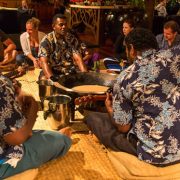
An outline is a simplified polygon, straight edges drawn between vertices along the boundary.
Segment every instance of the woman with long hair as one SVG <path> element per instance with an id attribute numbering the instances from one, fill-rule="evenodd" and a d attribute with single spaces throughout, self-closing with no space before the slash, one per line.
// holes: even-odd
<path id="1" fill-rule="evenodd" d="M 110 57 L 104 58 L 103 62 L 104 62 L 105 67 L 110 71 L 118 73 L 124 68 L 127 66 L 127 61 L 126 52 L 125 48 L 124 39 L 129 33 L 130 32 L 134 29 L 135 25 L 133 20 L 129 18 L 128 18 L 123 21 L 122 30 L 123 33 L 120 33 L 120 34 L 117 38 L 115 43 L 114 46 L 115 57 Z M 126 62 L 126 66 L 125 64 Z"/>

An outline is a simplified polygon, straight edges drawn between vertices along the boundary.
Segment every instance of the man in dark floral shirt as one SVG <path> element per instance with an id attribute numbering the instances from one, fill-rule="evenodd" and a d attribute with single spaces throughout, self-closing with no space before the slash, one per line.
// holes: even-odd
<path id="1" fill-rule="evenodd" d="M 79 52 L 81 45 L 81 44 L 77 36 L 73 33 L 67 27 L 67 21 L 65 16 L 61 14 L 56 14 L 53 18 L 53 31 L 46 35 L 40 44 L 39 54 L 40 60 L 44 74 L 45 75 L 47 79 L 52 79 L 50 80 L 55 81 L 57 80 L 57 76 L 67 74 L 71 74 L 76 72 L 76 66 L 78 66 L 79 70 L 83 72 L 87 71 L 86 67 L 84 63 L 80 52 Z"/>
<path id="2" fill-rule="evenodd" d="M 179 129 L 180 125 L 180 56 L 180 46 L 177 46 L 172 49 L 156 52 L 157 44 L 156 40 L 153 34 L 147 30 L 138 28 L 131 32 L 125 39 L 127 56 L 133 63 L 119 75 L 113 89 L 112 102 L 109 93 L 106 100 L 106 104 L 110 117 L 103 115 L 103 120 L 100 114 L 91 115 L 87 119 L 87 123 L 93 132 L 101 141 L 105 145 L 117 151 L 124 151 L 136 155 L 139 159 L 151 164 L 158 166 L 164 166 L 180 162 L 180 133 Z"/>
<path id="3" fill-rule="evenodd" d="M 19 88 L 13 88 L 18 86 L 13 85 L 11 81 L 4 77 L 0 75 L 0 180 L 5 178 L 29 169 L 38 167 L 44 163 L 53 159 L 57 157 L 65 155 L 68 151 L 71 145 L 70 133 L 69 128 L 63 129 L 59 132 L 48 131 L 42 130 L 32 130 L 37 117 L 38 106 L 34 98 L 21 92 Z"/>

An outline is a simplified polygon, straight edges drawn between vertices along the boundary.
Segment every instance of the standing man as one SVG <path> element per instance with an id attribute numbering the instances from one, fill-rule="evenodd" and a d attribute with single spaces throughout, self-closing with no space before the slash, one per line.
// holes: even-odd
<path id="1" fill-rule="evenodd" d="M 53 81 L 57 81 L 59 75 L 76 73 L 76 65 L 82 73 L 87 71 L 87 69 L 84 63 L 80 52 L 79 51 L 81 45 L 79 40 L 67 27 L 67 21 L 65 16 L 61 14 L 57 14 L 53 17 L 52 28 L 53 26 L 53 31 L 46 35 L 43 39 L 40 44 L 39 55 L 40 62 L 42 66 L 42 69 L 44 74 L 47 79 L 51 79 Z"/>
<path id="2" fill-rule="evenodd" d="M 156 52 L 157 47 L 158 47 L 155 36 L 148 30 L 140 28 L 136 28 L 128 34 L 125 40 L 127 56 L 132 63 L 129 67 L 120 73 L 115 84 L 114 84 L 112 98 L 108 93 L 106 103 L 108 114 L 91 113 L 86 119 L 87 123 L 91 130 L 100 140 L 104 145 L 116 151 L 123 151 L 137 156 L 141 160 L 156 166 L 165 166 L 178 163 L 180 162 L 179 149 L 180 151 L 180 133 L 179 129 L 180 125 L 180 98 L 179 79 L 180 49 L 180 45 L 171 49 L 164 51 Z"/>
<path id="3" fill-rule="evenodd" d="M 160 34 L 156 36 L 157 41 L 159 46 L 159 49 L 167 49 L 180 44 L 180 34 L 178 34 L 180 30 L 179 27 L 179 25 L 174 21 L 173 20 L 166 22 L 164 25 L 163 30 L 163 34 Z"/>

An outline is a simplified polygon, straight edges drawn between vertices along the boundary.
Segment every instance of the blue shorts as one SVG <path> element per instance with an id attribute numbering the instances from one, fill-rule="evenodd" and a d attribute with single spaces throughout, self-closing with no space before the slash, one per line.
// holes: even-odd
<path id="1" fill-rule="evenodd" d="M 8 164 L 1 164 L 0 167 L 0 179 L 3 179 L 16 174 L 24 171 L 28 169 L 36 168 L 43 164 L 44 163 L 51 160 L 65 155 L 68 151 L 71 145 L 71 139 L 68 137 L 58 132 L 52 131 L 38 130 L 34 130 L 33 133 L 32 137 L 30 138 L 23 144 L 24 148 L 24 154 L 23 158 L 19 161 L 16 167 L 17 168 L 14 168 Z"/>

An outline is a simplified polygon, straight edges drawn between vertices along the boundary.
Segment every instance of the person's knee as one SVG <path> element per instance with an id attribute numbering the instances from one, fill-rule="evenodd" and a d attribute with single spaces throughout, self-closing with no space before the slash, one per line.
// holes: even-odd
<path id="1" fill-rule="evenodd" d="M 12 57 L 15 59 L 18 54 L 19 53 L 15 50 L 13 50 L 12 53 Z"/>
<path id="2" fill-rule="evenodd" d="M 72 140 L 67 136 L 62 134 L 60 134 L 57 136 L 56 137 L 55 143 L 56 142 L 55 144 L 54 142 L 52 146 L 54 146 L 50 148 L 53 148 L 57 153 L 56 152 L 58 158 L 58 156 L 63 156 L 67 153 L 70 148 L 72 144 Z"/>
<path id="3" fill-rule="evenodd" d="M 90 129 L 96 124 L 99 119 L 94 116 L 96 116 L 93 112 L 92 114 L 88 114 L 85 118 L 85 122 Z"/>
<path id="4" fill-rule="evenodd" d="M 66 149 L 69 150 L 72 144 L 72 142 L 71 138 L 67 137 L 69 136 L 63 135 L 64 146 L 66 146 Z"/>
<path id="5" fill-rule="evenodd" d="M 40 136 L 40 139 L 38 133 L 35 145 L 36 144 L 38 139 L 38 142 L 41 138 L 42 139 L 41 143 L 42 141 L 41 148 L 40 146 L 37 154 L 39 160 L 41 160 L 41 164 L 50 160 L 55 159 L 55 158 L 64 156 L 69 150 L 71 146 L 72 142 L 70 138 L 68 136 L 58 133 L 60 132 L 48 131 L 43 131 Z M 45 144 L 47 144 L 47 147 L 44 147 Z M 46 154 L 45 158 L 44 155 L 44 154 Z"/>

